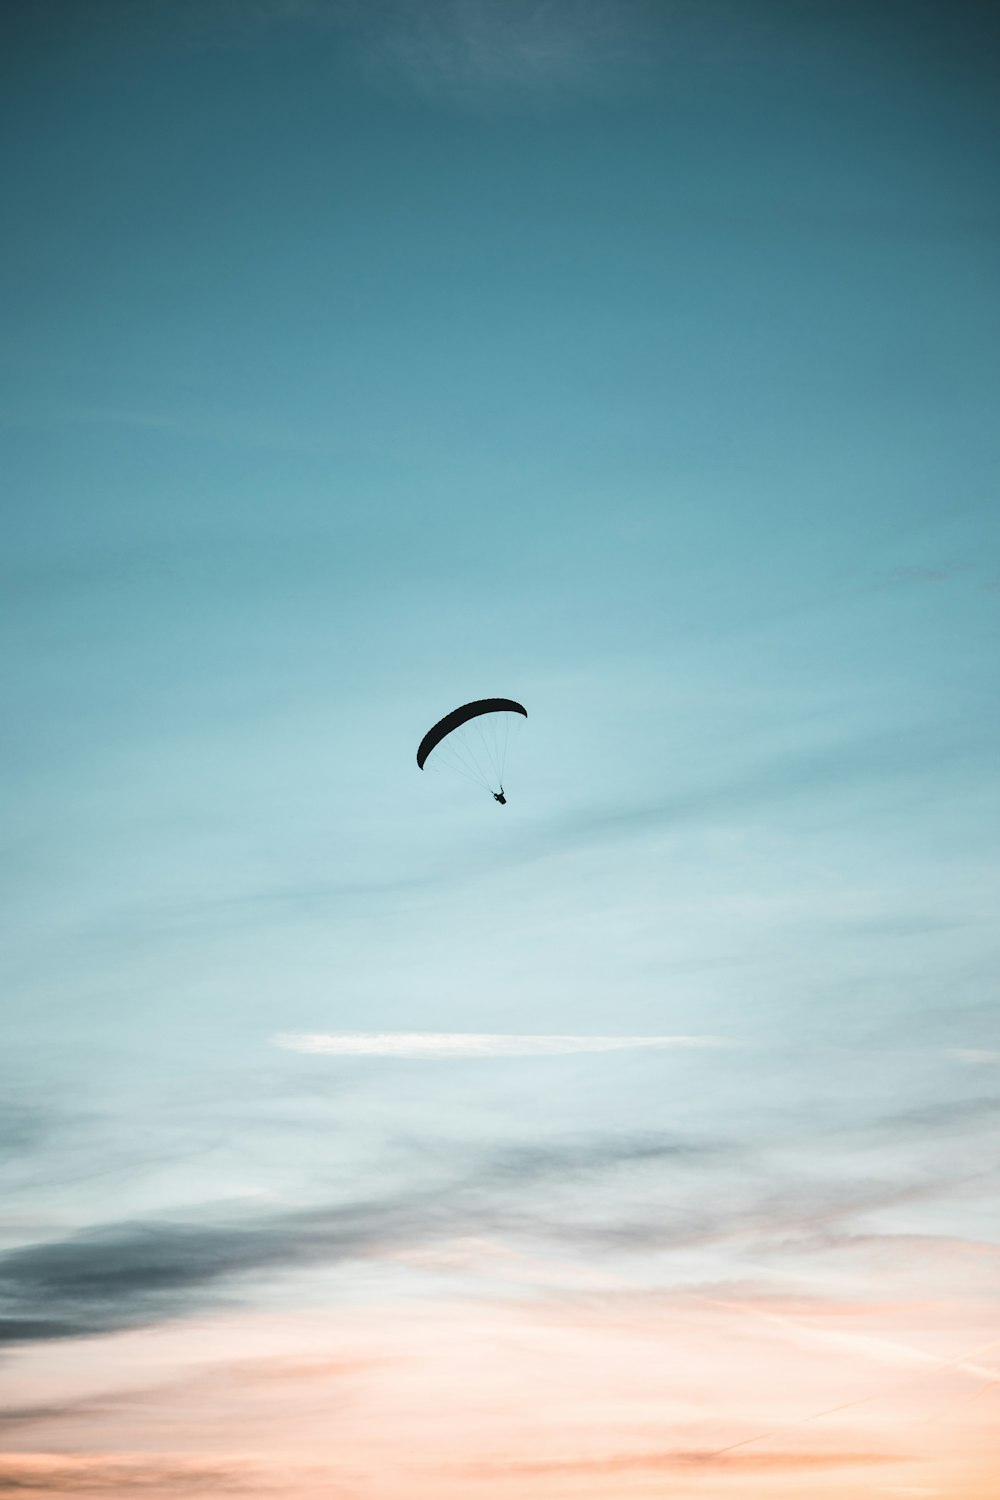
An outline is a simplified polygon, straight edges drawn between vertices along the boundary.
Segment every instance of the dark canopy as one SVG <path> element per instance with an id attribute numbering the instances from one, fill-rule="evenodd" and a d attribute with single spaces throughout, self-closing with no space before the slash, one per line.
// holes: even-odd
<path id="1" fill-rule="evenodd" d="M 452 711 L 432 727 L 421 741 L 417 753 L 417 765 L 422 769 L 429 754 L 448 734 L 470 720 L 481 715 L 498 712 L 515 712 L 527 717 L 527 710 L 520 704 L 507 698 L 488 698 L 468 703 Z"/>

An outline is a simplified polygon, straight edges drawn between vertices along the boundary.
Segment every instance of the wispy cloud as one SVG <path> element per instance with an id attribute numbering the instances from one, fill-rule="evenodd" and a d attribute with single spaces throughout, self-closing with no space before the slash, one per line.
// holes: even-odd
<path id="1" fill-rule="evenodd" d="M 747 1170 L 746 1147 L 724 1142 L 701 1143 L 653 1133 L 622 1134 L 487 1151 L 469 1164 L 464 1147 L 430 1153 L 421 1181 L 398 1192 L 288 1211 L 224 1203 L 190 1221 L 171 1219 L 111 1222 L 91 1231 L 25 1245 L 0 1256 L 0 1344 L 24 1344 L 93 1336 L 157 1324 L 218 1304 L 263 1275 L 272 1278 L 367 1259 L 376 1260 L 462 1235 L 500 1234 L 570 1248 L 577 1254 L 664 1254 L 750 1236 L 761 1255 L 769 1244 L 777 1255 L 831 1245 L 851 1222 L 875 1211 L 942 1194 L 952 1186 L 951 1172 L 917 1181 L 787 1181 L 781 1188 Z M 601 1194 L 590 1191 L 595 1174 L 603 1174 Z"/>
<path id="2" fill-rule="evenodd" d="M 622 63 L 640 64 L 643 7 L 627 0 L 502 0 L 428 0 L 420 5 L 396 4 L 380 7 L 379 24 L 369 35 L 369 59 L 375 67 L 428 95 L 470 105 L 544 95 L 548 99 L 606 93 Z"/>
<path id="3" fill-rule="evenodd" d="M 250 1295 L 255 1281 L 394 1256 L 464 1236 L 487 1235 L 566 1248 L 585 1257 L 663 1255 L 750 1237 L 760 1253 L 835 1253 L 842 1235 L 877 1212 L 955 1190 L 951 1167 L 888 1173 L 880 1179 L 795 1173 L 783 1162 L 776 1177 L 752 1140 L 690 1136 L 681 1129 L 565 1134 L 527 1143 L 515 1134 L 484 1148 L 456 1138 L 433 1141 L 419 1152 L 399 1189 L 290 1209 L 275 1204 L 222 1202 L 181 1217 L 124 1220 L 14 1248 L 0 1257 L 0 1343 L 22 1344 L 101 1335 L 161 1323 L 211 1307 L 235 1294 Z M 610 1036 L 441 1033 L 333 1033 L 277 1038 L 278 1045 L 333 1056 L 444 1060 L 568 1055 L 636 1049 L 711 1048 L 727 1045 L 725 1038 L 708 1036 Z M 976 1099 L 960 1107 L 960 1120 L 994 1104 Z M 940 1127 L 940 1112 L 906 1123 Z"/>
<path id="4" fill-rule="evenodd" d="M 326 1402 L 332 1401 L 331 1388 L 343 1387 L 385 1363 L 375 1358 L 301 1359 L 271 1357 L 213 1362 L 205 1367 L 191 1369 L 180 1377 L 140 1386 L 112 1388 L 72 1399 L 0 1407 L 0 1430 L 57 1423 L 65 1430 L 65 1423 L 156 1406 L 162 1409 L 175 1400 L 194 1397 L 197 1401 L 218 1397 L 220 1390 L 243 1399 L 271 1400 L 276 1388 L 324 1385 Z"/>
<path id="5" fill-rule="evenodd" d="M 874 1128 L 881 1128 L 896 1136 L 904 1136 L 909 1133 L 921 1134 L 929 1131 L 938 1134 L 945 1130 L 965 1130 L 982 1122 L 988 1125 L 1000 1110 L 1000 1095 L 986 1095 L 968 1098 L 931 1101 L 914 1108 L 894 1114 L 874 1123 Z M 1000 1053 L 995 1060 L 1000 1064 Z"/>
<path id="6" fill-rule="evenodd" d="M 892 575 L 895 580 L 902 581 L 936 583 L 947 581 L 959 570 L 954 567 L 932 567 L 908 566 L 896 569 Z"/>
<path id="7" fill-rule="evenodd" d="M 505 1232 L 597 1253 L 611 1249 L 665 1249 L 749 1230 L 759 1235 L 776 1225 L 781 1233 L 804 1226 L 802 1193 L 794 1194 L 794 1205 L 717 1202 L 711 1207 L 686 1206 L 670 1212 L 650 1210 L 648 1199 L 654 1182 L 642 1182 L 641 1210 L 629 1211 L 612 1199 L 599 1216 L 581 1220 L 572 1213 L 572 1187 L 583 1186 L 590 1215 L 594 1215 L 589 1186 L 597 1173 L 629 1190 L 640 1173 L 670 1173 L 669 1181 L 680 1190 L 672 1168 L 711 1167 L 726 1148 L 643 1132 L 487 1152 L 473 1163 L 439 1173 L 440 1161 L 433 1160 L 429 1179 L 398 1193 L 292 1211 L 222 1206 L 194 1221 L 161 1220 L 112 1222 L 92 1231 L 18 1247 L 0 1257 L 0 1343 L 23 1344 L 99 1335 L 161 1323 L 214 1304 L 264 1273 L 270 1277 L 390 1254 L 462 1234 Z M 821 1221 L 826 1224 L 883 1198 L 885 1190 L 822 1203 Z M 559 1182 L 562 1206 L 558 1213 L 545 1189 L 548 1182 Z M 813 1223 L 820 1204 L 812 1203 Z"/>
<path id="8" fill-rule="evenodd" d="M 736 1046 L 733 1040 L 720 1037 L 691 1035 L 647 1036 L 531 1035 L 475 1033 L 345 1033 L 296 1033 L 279 1035 L 274 1040 L 277 1046 L 297 1052 L 343 1056 L 377 1056 L 423 1060 L 439 1060 L 563 1055 L 640 1050 L 662 1050 Z"/>
<path id="9" fill-rule="evenodd" d="M 140 1492 L 145 1495 L 161 1497 L 190 1496 L 221 1493 L 234 1494 L 261 1492 L 260 1479 L 246 1466 L 235 1463 L 187 1462 L 144 1455 L 64 1454 L 23 1454 L 9 1457 L 0 1464 L 0 1493 L 45 1497 L 64 1494 L 85 1494 L 102 1495 Z"/>
<path id="10" fill-rule="evenodd" d="M 318 1263 L 334 1264 L 357 1255 L 425 1237 L 439 1227 L 433 1201 L 415 1194 L 408 1198 L 298 1212 L 215 1220 L 196 1224 L 164 1221 L 114 1223 L 84 1234 L 20 1247 L 0 1257 L 0 1344 L 20 1344 L 99 1335 L 162 1322 L 202 1306 L 235 1281 L 267 1270 L 272 1273 Z"/>
<path id="11" fill-rule="evenodd" d="M 488 1153 L 444 1177 L 396 1194 L 293 1211 L 218 1208 L 195 1222 L 160 1220 L 110 1223 L 89 1232 L 22 1246 L 0 1256 L 0 1344 L 23 1344 L 100 1335 L 163 1322 L 217 1302 L 234 1287 L 266 1272 L 269 1276 L 374 1257 L 510 1221 L 522 1231 L 536 1222 L 520 1198 L 548 1180 L 567 1181 L 644 1167 L 709 1150 L 668 1137 L 639 1134 Z"/>
<path id="12" fill-rule="evenodd" d="M 511 1183 L 522 1187 L 545 1176 L 562 1179 L 579 1174 L 656 1165 L 665 1161 L 733 1153 L 734 1148 L 711 1142 L 690 1141 L 649 1132 L 621 1136 L 509 1148 L 499 1152 L 476 1168 L 475 1181 L 481 1184 L 497 1185 Z"/>
<path id="13" fill-rule="evenodd" d="M 666 1472 L 710 1467 L 743 1472 L 776 1472 L 848 1467 L 905 1462 L 905 1455 L 874 1452 L 838 1452 L 774 1451 L 757 1454 L 733 1454 L 723 1451 L 697 1449 L 614 1455 L 605 1458 L 503 1463 L 476 1465 L 474 1471 L 478 1476 L 496 1478 L 556 1475 L 610 1475 L 637 1471 Z"/>
<path id="14" fill-rule="evenodd" d="M 144 7 L 140 16 L 122 0 L 96 0 L 88 12 L 88 27 L 101 33 L 128 28 L 128 34 L 147 46 L 216 46 L 253 40 L 271 30 L 314 34 L 320 46 L 329 35 L 346 45 L 355 70 L 364 69 L 374 83 L 405 89 L 441 103 L 475 108 L 563 102 L 617 93 L 642 70 L 656 27 L 648 0 L 381 0 L 377 5 L 358 0 L 180 0 Z"/>
<path id="15" fill-rule="evenodd" d="M 978 1049 L 966 1049 L 949 1049 L 948 1054 L 951 1058 L 968 1064 L 982 1066 L 1000 1066 L 1000 1050 Z"/>
<path id="16" fill-rule="evenodd" d="M 885 1494 L 903 1497 L 909 1497 L 909 1500 L 928 1500 L 932 1497 L 940 1496 L 945 1493 L 941 1489 L 923 1486 L 900 1486 L 894 1485 L 883 1488 Z"/>
<path id="17" fill-rule="evenodd" d="M 48 1119 L 40 1107 L 0 1102 L 0 1164 L 7 1158 L 18 1158 L 27 1151 L 35 1147 L 46 1138 L 48 1127 Z"/>
<path id="18" fill-rule="evenodd" d="M 0 412 L 0 426 L 52 431 L 75 427 L 117 428 L 164 434 L 174 439 L 189 439 L 229 446 L 273 449 L 282 452 L 319 453 L 330 449 L 330 437 L 297 431 L 266 414 L 258 414 L 250 418 L 233 416 L 220 410 L 147 409 L 108 404 L 101 406 L 47 407 L 41 412 L 29 410 Z"/>

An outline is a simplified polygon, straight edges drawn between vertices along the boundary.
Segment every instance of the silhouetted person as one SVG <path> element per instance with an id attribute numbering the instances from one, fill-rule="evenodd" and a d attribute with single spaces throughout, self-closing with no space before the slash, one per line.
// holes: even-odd
<path id="1" fill-rule="evenodd" d="M 502 786 L 499 793 L 493 793 L 494 800 L 503 805 L 506 805 L 506 798 Z"/>

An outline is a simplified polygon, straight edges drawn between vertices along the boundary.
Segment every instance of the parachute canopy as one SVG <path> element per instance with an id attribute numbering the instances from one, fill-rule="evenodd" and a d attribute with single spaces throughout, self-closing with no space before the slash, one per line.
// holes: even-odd
<path id="1" fill-rule="evenodd" d="M 505 759 L 513 731 L 528 712 L 519 702 L 505 698 L 487 698 L 462 705 L 443 717 L 423 737 L 417 751 L 417 764 L 422 770 L 433 753 L 432 766 L 441 765 L 468 777 L 491 790 L 502 787 Z"/>

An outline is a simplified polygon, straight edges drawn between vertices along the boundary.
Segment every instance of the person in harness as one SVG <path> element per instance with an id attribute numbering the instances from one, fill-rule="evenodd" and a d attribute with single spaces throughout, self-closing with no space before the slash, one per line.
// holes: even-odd
<path id="1" fill-rule="evenodd" d="M 505 797 L 503 788 L 501 785 L 500 792 L 492 794 L 495 801 L 502 805 L 506 805 L 506 797 Z"/>

